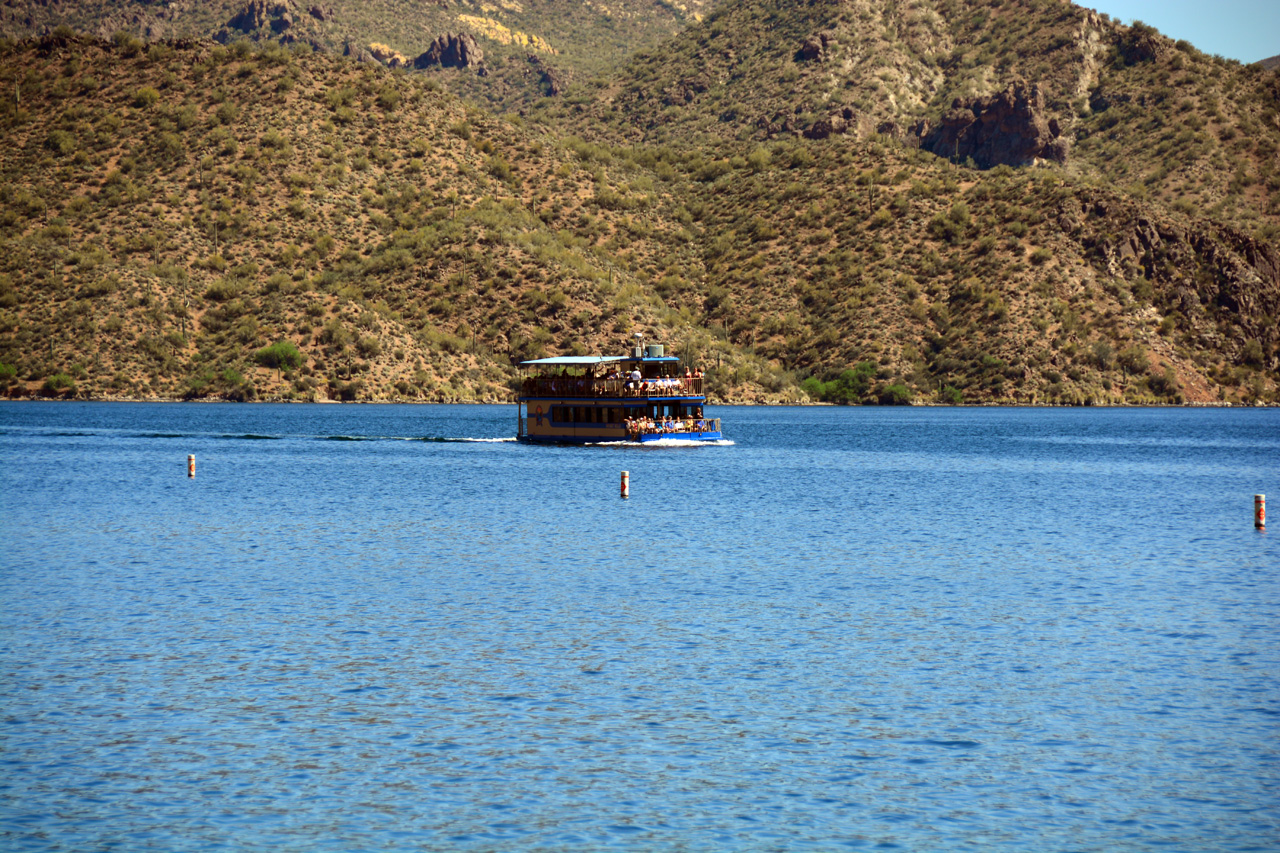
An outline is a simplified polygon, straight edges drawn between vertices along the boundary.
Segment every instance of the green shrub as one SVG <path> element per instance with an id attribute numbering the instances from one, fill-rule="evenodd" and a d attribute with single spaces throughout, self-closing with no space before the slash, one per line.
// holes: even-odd
<path id="1" fill-rule="evenodd" d="M 1108 370 L 1113 367 L 1115 359 L 1114 350 L 1110 343 L 1101 340 L 1094 343 L 1092 349 L 1093 360 L 1100 369 L 1104 370 Z"/>
<path id="2" fill-rule="evenodd" d="M 244 286 L 242 282 L 234 279 L 220 279 L 209 286 L 206 290 L 204 295 L 206 299 L 219 302 L 225 302 L 235 298 L 243 292 Z"/>
<path id="3" fill-rule="evenodd" d="M 140 108 L 148 108 L 154 105 L 159 100 L 160 96 L 159 92 L 154 88 L 149 86 L 143 86 L 136 91 L 134 95 L 134 105 Z"/>
<path id="4" fill-rule="evenodd" d="M 877 398 L 881 405 L 906 405 L 910 404 L 913 398 L 912 392 L 904 385 L 900 383 L 894 383 L 884 388 L 878 393 Z"/>
<path id="5" fill-rule="evenodd" d="M 44 382 L 41 389 L 43 394 L 51 396 L 61 394 L 66 392 L 74 395 L 76 388 L 76 384 L 73 378 L 65 372 L 61 372 L 48 377 Z"/>
<path id="6" fill-rule="evenodd" d="M 1169 366 L 1161 373 L 1151 373 L 1148 378 L 1148 385 L 1155 394 L 1162 397 L 1175 398 L 1180 396 L 1176 374 Z"/>
<path id="7" fill-rule="evenodd" d="M 72 153 L 76 148 L 76 141 L 74 135 L 67 131 L 59 129 L 55 129 L 49 133 L 45 143 L 45 148 L 59 155 L 66 155 Z"/>
<path id="8" fill-rule="evenodd" d="M 382 87 L 377 98 L 377 102 L 380 107 L 386 111 L 393 111 L 400 105 L 400 93 L 395 87 L 389 85 Z"/>
<path id="9" fill-rule="evenodd" d="M 1139 375 L 1144 373 L 1150 368 L 1149 360 L 1144 349 L 1137 344 L 1127 347 L 1118 354 L 1118 360 L 1122 368 L 1131 375 Z"/>
<path id="10" fill-rule="evenodd" d="M 512 177 L 512 169 L 508 162 L 499 155 L 494 154 L 487 162 L 484 169 L 491 175 L 501 181 L 510 181 Z"/>
<path id="11" fill-rule="evenodd" d="M 344 382 L 336 378 L 331 378 L 329 381 L 330 397 L 346 402 L 357 400 L 363 384 L 362 380 L 356 379 L 349 382 Z"/>
<path id="12" fill-rule="evenodd" d="M 256 363 L 270 368 L 294 370 L 302 365 L 302 357 L 296 346 L 291 341 L 280 341 L 276 343 L 258 350 L 253 357 Z"/>
<path id="13" fill-rule="evenodd" d="M 112 40 L 116 47 L 127 57 L 132 57 L 138 54 L 142 49 L 145 43 L 125 31 L 121 30 L 113 33 Z"/>
<path id="14" fill-rule="evenodd" d="M 825 401 L 846 405 L 859 402 L 865 397 L 870 387 L 870 383 L 876 371 L 876 363 L 868 361 L 864 361 L 849 369 L 845 370 L 831 380 L 821 381 L 812 376 L 801 383 L 801 387 L 809 396 Z"/>

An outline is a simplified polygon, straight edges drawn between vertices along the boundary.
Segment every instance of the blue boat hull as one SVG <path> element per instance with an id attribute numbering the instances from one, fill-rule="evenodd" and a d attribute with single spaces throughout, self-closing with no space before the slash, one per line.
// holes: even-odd
<path id="1" fill-rule="evenodd" d="M 635 439 L 600 435 L 559 436 L 551 435 L 526 435 L 518 437 L 520 442 L 535 444 L 556 444 L 579 445 L 627 442 L 635 444 Z M 655 444 L 663 441 L 676 442 L 691 442 L 706 443 L 722 441 L 722 434 L 719 430 L 705 432 L 689 432 L 662 434 L 653 433 L 640 436 L 639 444 Z"/>

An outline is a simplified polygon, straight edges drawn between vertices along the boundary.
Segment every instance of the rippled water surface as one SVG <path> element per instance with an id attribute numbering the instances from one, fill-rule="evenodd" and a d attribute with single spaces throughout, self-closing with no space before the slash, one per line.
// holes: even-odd
<path id="1" fill-rule="evenodd" d="M 1280 505 L 1280 411 L 1224 410 L 716 409 L 732 446 L 552 448 L 514 444 L 515 407 L 70 404 L 0 404 L 0 848 L 8 850 L 802 850 L 806 849 L 1273 850 L 1280 847 L 1280 539 L 1252 528 L 1252 494 L 1268 491 Z M 630 471 L 631 499 L 618 498 L 619 471 Z"/>

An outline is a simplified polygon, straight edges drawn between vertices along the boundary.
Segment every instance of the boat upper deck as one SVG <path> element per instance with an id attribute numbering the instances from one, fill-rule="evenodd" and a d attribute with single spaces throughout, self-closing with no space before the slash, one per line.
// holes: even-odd
<path id="1" fill-rule="evenodd" d="M 524 398 L 616 398 L 689 397 L 702 397 L 702 377 L 657 377 L 641 378 L 638 382 L 630 379 L 564 375 L 527 377 L 522 381 L 520 395 Z"/>
<path id="2" fill-rule="evenodd" d="M 520 399 L 561 399 L 565 398 L 608 399 L 701 398 L 703 394 L 703 379 L 701 372 L 683 369 L 678 358 L 660 355 L 661 347 L 652 347 L 659 351 L 648 355 L 637 349 L 633 356 L 575 356 L 539 359 L 522 362 L 521 366 L 538 372 L 522 379 L 520 391 Z"/>

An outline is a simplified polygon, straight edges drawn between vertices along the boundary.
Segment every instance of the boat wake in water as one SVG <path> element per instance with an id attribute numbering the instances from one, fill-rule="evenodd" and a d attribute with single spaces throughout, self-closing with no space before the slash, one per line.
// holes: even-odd
<path id="1" fill-rule="evenodd" d="M 434 443 L 513 443 L 517 440 L 514 436 L 493 438 L 471 437 L 423 436 L 416 437 L 397 436 L 321 436 L 320 440 L 341 441 L 404 441 Z"/>
<path id="2" fill-rule="evenodd" d="M 439 443 L 514 443 L 517 439 L 513 436 L 493 437 L 359 435 L 348 434 L 328 435 L 240 433 L 188 432 L 127 432 L 115 430 L 59 431 L 33 430 L 0 430 L 0 436 L 44 436 L 54 438 L 115 438 L 153 440 L 203 439 L 240 441 L 268 441 L 283 440 L 351 442 L 408 441 Z"/>
<path id="3" fill-rule="evenodd" d="M 640 442 L 635 441 L 596 442 L 586 445 L 593 447 L 632 447 L 655 448 L 695 447 L 733 446 L 736 442 L 727 439 L 713 440 L 712 441 L 675 438 L 663 438 L 657 440 Z"/>

